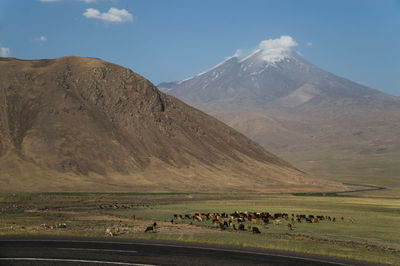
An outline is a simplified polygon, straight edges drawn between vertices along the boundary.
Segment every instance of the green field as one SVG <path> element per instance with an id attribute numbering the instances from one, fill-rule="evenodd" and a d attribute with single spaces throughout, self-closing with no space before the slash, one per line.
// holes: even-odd
<path id="1" fill-rule="evenodd" d="M 120 228 L 113 238 L 143 238 L 186 241 L 286 250 L 336 256 L 392 264 L 400 264 L 400 200 L 395 198 L 370 198 L 356 197 L 312 196 L 242 194 L 219 195 L 207 194 L 161 193 L 146 194 L 134 193 L 42 193 L 26 194 L 0 194 L 0 235 L 67 235 L 109 237 L 105 232 L 107 228 Z M 288 230 L 288 221 L 281 219 L 281 225 L 269 224 L 265 226 L 246 221 L 246 225 L 257 226 L 262 234 L 254 234 L 247 231 L 241 232 L 230 229 L 222 231 L 209 221 L 195 221 L 191 219 L 184 219 L 171 223 L 174 214 L 223 212 L 230 213 L 235 211 L 244 211 L 276 213 L 281 212 L 292 214 L 308 214 L 336 217 L 336 222 L 324 220 L 317 223 L 296 223 L 293 231 Z M 156 221 L 159 226 L 156 233 L 144 233 L 144 228 Z M 68 228 L 55 228 L 58 223 L 65 223 Z M 350 223 L 350 218 L 356 219 L 354 223 Z"/>
<path id="2" fill-rule="evenodd" d="M 362 192 L 355 194 L 361 196 L 386 197 L 400 198 L 400 153 L 392 153 L 383 155 L 368 155 L 362 156 L 350 152 L 346 153 L 341 153 L 337 151 L 333 152 L 328 156 L 321 152 L 309 153 L 305 154 L 301 153 L 292 153 L 280 154 L 281 158 L 287 160 L 292 163 L 297 167 L 320 178 L 326 179 L 332 181 L 371 185 L 379 186 L 388 188 L 384 192 L 377 191 Z M 319 158 L 320 162 L 316 163 L 315 158 Z"/>

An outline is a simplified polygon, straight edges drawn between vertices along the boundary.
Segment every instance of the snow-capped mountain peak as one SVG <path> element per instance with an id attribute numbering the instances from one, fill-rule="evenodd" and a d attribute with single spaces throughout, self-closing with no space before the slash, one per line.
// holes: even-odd
<path id="1" fill-rule="evenodd" d="M 262 50 L 261 55 L 262 60 L 263 60 L 268 63 L 273 64 L 277 62 L 283 61 L 283 60 L 291 57 L 291 51 L 290 51 L 280 48 L 276 49 L 264 50 Z"/>
<path id="2" fill-rule="evenodd" d="M 293 47 L 297 46 L 296 41 L 292 37 L 288 36 L 282 36 L 277 39 L 271 39 L 262 41 L 259 45 L 260 55 L 261 59 L 266 62 L 272 64 L 283 60 L 291 56 L 291 52 Z"/>
<path id="3" fill-rule="evenodd" d="M 281 48 L 278 48 L 274 49 L 268 49 L 266 50 L 258 49 L 253 52 L 248 56 L 240 60 L 239 63 L 243 65 L 253 64 L 272 65 L 285 60 L 295 60 L 296 58 L 295 52 L 292 51 L 287 49 Z"/>
<path id="4" fill-rule="evenodd" d="M 215 66 L 191 78 L 179 82 L 161 83 L 158 87 L 163 91 L 193 103 L 202 102 L 222 101 L 249 106 L 263 105 L 274 102 L 286 107 L 290 105 L 294 107 L 299 105 L 293 103 L 293 99 L 299 99 L 302 104 L 308 102 L 317 97 L 321 100 L 328 99 L 334 101 L 338 98 L 358 98 L 367 95 L 378 95 L 378 92 L 334 75 L 319 68 L 306 61 L 302 56 L 291 48 L 298 44 L 289 37 L 282 36 L 278 39 L 261 41 L 258 49 L 253 51 L 250 55 L 240 60 L 235 56 L 227 58 Z"/>

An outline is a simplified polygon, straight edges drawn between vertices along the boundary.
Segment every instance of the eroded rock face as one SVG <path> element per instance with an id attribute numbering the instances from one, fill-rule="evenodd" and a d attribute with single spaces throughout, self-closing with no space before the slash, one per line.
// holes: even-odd
<path id="1" fill-rule="evenodd" d="M 340 187 L 335 184 L 313 179 L 265 150 L 257 144 L 215 119 L 161 92 L 149 81 L 128 69 L 94 58 L 65 57 L 52 60 L 37 60 L 27 61 L 8 58 L 0 59 L 0 190 L 57 191 L 61 190 L 172 191 L 244 189 L 264 191 L 285 189 L 308 190 L 325 188 L 332 191 L 327 185 Z"/>

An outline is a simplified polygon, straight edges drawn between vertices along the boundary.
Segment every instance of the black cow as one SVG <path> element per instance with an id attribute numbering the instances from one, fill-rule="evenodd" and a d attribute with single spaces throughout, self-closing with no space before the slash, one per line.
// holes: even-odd
<path id="1" fill-rule="evenodd" d="M 261 234 L 261 233 L 258 228 L 259 227 L 252 227 L 252 232 L 256 234 Z"/>

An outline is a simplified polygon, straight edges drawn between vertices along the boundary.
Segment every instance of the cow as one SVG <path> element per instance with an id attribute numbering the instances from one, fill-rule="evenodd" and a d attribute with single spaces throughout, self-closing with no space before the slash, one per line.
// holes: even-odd
<path id="1" fill-rule="evenodd" d="M 293 230 L 295 222 L 290 222 L 292 223 L 288 223 L 288 225 L 287 225 L 289 230 Z"/>
<path id="2" fill-rule="evenodd" d="M 280 220 L 278 219 L 277 219 L 273 221 L 274 226 L 275 225 L 279 225 L 280 224 Z"/>
<path id="3" fill-rule="evenodd" d="M 225 224 L 220 223 L 219 226 L 220 230 L 225 230 L 226 229 L 224 225 Z"/>
<path id="4" fill-rule="evenodd" d="M 118 227 L 116 228 L 107 228 L 106 230 L 106 234 L 112 236 L 117 235 L 120 231 Z"/>
<path id="5" fill-rule="evenodd" d="M 154 232 L 154 228 L 152 224 L 151 226 L 149 226 L 145 229 L 145 233 L 147 232 L 151 232 L 149 231 Z"/>
<path id="6" fill-rule="evenodd" d="M 289 224 L 287 225 L 289 230 L 293 230 L 293 228 L 291 227 L 293 227 L 291 223 L 287 223 Z"/>
<path id="7" fill-rule="evenodd" d="M 106 234 L 111 236 L 112 238 L 114 235 L 112 231 L 112 229 L 108 228 L 106 230 Z"/>
<path id="8" fill-rule="evenodd" d="M 219 219 L 215 218 L 212 220 L 212 223 L 216 225 L 220 223 Z"/>

